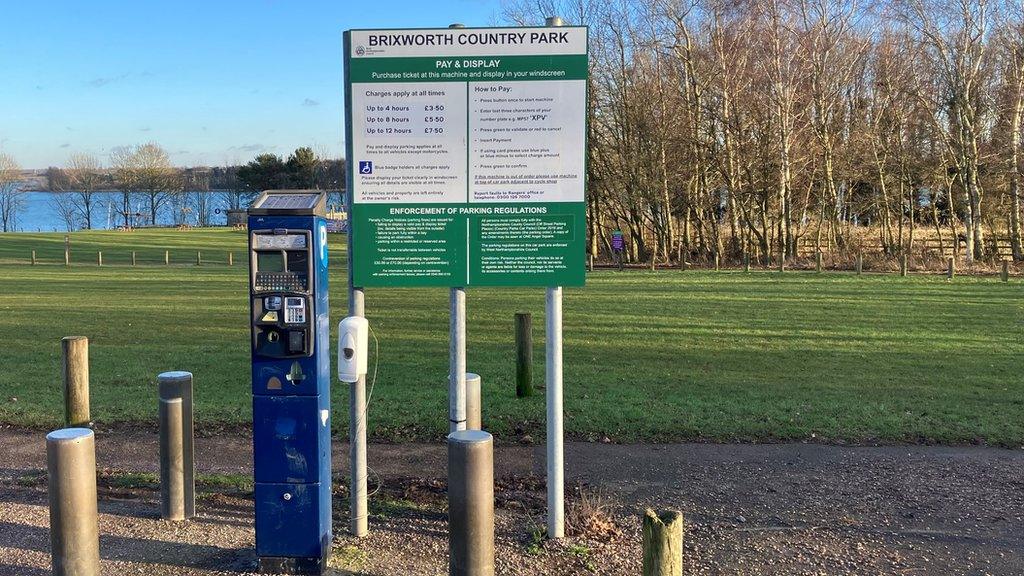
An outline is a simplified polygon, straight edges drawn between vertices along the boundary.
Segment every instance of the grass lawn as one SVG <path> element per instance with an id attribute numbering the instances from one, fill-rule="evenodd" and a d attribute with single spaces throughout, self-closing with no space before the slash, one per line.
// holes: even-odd
<path id="1" fill-rule="evenodd" d="M 1006 284 L 993 278 L 873 275 L 754 272 L 603 271 L 588 275 L 587 287 L 564 291 L 566 431 L 575 438 L 596 439 L 605 434 L 616 441 L 817 439 L 827 441 L 984 442 L 1017 447 L 1024 444 L 1024 286 L 1018 278 Z M 198 425 L 244 425 L 250 418 L 245 233 L 238 230 L 182 230 L 72 233 L 73 267 L 63 267 L 63 234 L 0 234 L 0 422 L 23 426 L 56 427 L 62 416 L 59 339 L 66 335 L 87 335 L 91 341 L 92 415 L 99 423 L 156 422 L 155 375 L 163 370 L 182 369 L 195 373 Z M 448 294 L 446 289 L 367 289 L 367 310 L 380 346 L 379 371 L 370 406 L 370 435 L 378 440 L 442 439 L 447 430 Z M 486 428 L 507 440 L 526 432 L 539 439 L 543 436 L 544 289 L 469 289 L 468 294 L 469 370 L 482 374 Z M 515 399 L 513 314 L 521 309 L 534 313 L 536 397 Z M 332 247 L 332 324 L 343 318 L 346 304 L 344 246 L 338 236 Z M 335 428 L 347 428 L 347 385 L 333 385 Z M 194 266 L 196 249 L 215 265 Z M 141 266 L 128 267 L 130 250 L 137 250 Z M 32 248 L 43 263 L 32 268 L 27 261 Z M 95 267 L 95 250 L 104 250 L 104 268 Z M 172 266 L 162 266 L 164 248 L 172 250 Z M 228 251 L 234 251 L 236 266 L 225 266 Z"/>

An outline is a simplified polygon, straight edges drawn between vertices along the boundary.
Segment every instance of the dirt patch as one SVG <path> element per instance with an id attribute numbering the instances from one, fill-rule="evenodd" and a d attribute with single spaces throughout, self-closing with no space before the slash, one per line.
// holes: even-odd
<path id="1" fill-rule="evenodd" d="M 686 517 L 686 574 L 813 575 L 823 574 L 1020 575 L 1024 564 L 1024 451 L 983 448 L 901 447 L 860 448 L 810 445 L 623 445 L 571 443 L 566 446 L 570 537 L 556 543 L 544 539 L 543 446 L 499 445 L 496 450 L 497 564 L 498 574 L 637 574 L 640 562 L 640 514 L 645 506 L 681 509 Z M 96 439 L 100 468 L 101 550 L 105 574 L 184 575 L 242 574 L 253 567 L 252 503 L 246 477 L 251 474 L 251 443 L 244 437 L 198 439 L 197 450 L 201 494 L 198 520 L 182 523 L 161 522 L 154 479 L 157 439 L 152 433 L 101 435 Z M 371 535 L 360 540 L 347 536 L 346 445 L 336 446 L 334 573 L 434 575 L 448 571 L 444 446 L 416 444 L 371 446 Z M 43 576 L 49 565 L 43 434 L 2 429 L 0 443 L 0 576 Z"/>

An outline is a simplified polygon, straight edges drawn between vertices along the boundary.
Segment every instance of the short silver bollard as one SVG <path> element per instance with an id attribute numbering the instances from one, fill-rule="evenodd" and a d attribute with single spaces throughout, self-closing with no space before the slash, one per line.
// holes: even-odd
<path id="1" fill-rule="evenodd" d="M 54 576 L 96 576 L 100 575 L 95 446 L 94 433 L 87 428 L 66 428 L 51 432 L 46 436 L 52 572 Z"/>
<path id="2" fill-rule="evenodd" d="M 159 374 L 158 381 L 160 404 L 160 459 L 161 481 L 161 516 L 166 519 L 182 520 L 195 517 L 195 480 L 193 394 L 193 373 L 182 371 L 172 371 Z M 180 507 L 180 517 L 176 511 Z"/>
<path id="3" fill-rule="evenodd" d="M 478 430 L 463 430 L 450 433 L 448 437 L 448 494 L 449 516 L 449 576 L 494 576 L 494 502 L 493 439 L 490 433 Z"/>

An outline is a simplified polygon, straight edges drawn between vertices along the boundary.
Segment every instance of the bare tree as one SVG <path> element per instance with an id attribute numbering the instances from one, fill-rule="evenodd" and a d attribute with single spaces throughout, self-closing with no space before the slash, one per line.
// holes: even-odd
<path id="1" fill-rule="evenodd" d="M 19 214 L 24 210 L 25 204 L 24 192 L 21 188 L 21 169 L 17 162 L 8 154 L 0 153 L 0 224 L 3 232 L 10 232 L 15 230 Z"/>
<path id="2" fill-rule="evenodd" d="M 114 150 L 111 155 L 111 162 L 118 187 L 122 195 L 122 213 L 125 228 L 131 228 L 131 202 L 134 195 L 138 195 L 148 204 L 150 225 L 157 224 L 160 209 L 166 204 L 173 194 L 181 192 L 181 183 L 178 173 L 171 165 L 166 151 L 155 142 L 132 147 L 121 147 Z"/>
<path id="3" fill-rule="evenodd" d="M 78 229 L 79 215 L 79 211 L 72 193 L 64 191 L 52 191 L 49 200 L 50 205 L 64 224 L 66 231 L 70 232 Z"/>
<path id="4" fill-rule="evenodd" d="M 85 229 L 92 229 L 92 212 L 95 201 L 96 194 L 101 187 L 103 182 L 102 167 L 97 157 L 86 153 L 80 153 L 71 155 L 66 171 L 68 190 L 72 191 L 75 206 Z"/>

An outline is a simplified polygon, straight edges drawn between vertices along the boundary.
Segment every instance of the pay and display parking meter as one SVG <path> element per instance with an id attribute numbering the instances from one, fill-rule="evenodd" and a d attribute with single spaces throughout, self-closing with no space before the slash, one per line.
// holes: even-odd
<path id="1" fill-rule="evenodd" d="M 326 223 L 323 217 L 327 198 L 322 191 L 264 191 L 249 210 L 248 226 L 249 242 L 256 553 L 261 573 L 321 574 L 326 567 L 331 544 L 330 410 L 329 401 L 330 368 Z"/>

